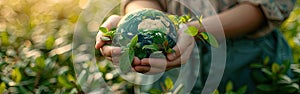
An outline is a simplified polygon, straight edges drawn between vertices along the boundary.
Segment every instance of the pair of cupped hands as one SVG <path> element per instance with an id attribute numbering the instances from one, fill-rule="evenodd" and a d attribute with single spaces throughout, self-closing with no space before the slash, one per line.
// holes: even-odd
<path id="1" fill-rule="evenodd" d="M 166 58 L 150 58 L 144 58 L 140 60 L 138 57 L 134 57 L 131 70 L 134 71 L 141 73 L 148 74 L 155 74 L 164 72 L 173 68 L 179 67 L 187 62 L 190 56 L 194 46 L 194 38 L 183 32 L 186 28 L 187 30 L 187 25 L 181 25 L 179 30 L 177 31 L 178 35 L 178 39 L 176 45 L 173 49 L 175 52 L 166 55 Z M 102 55 L 107 59 L 113 62 L 113 64 L 118 65 L 118 57 L 121 53 L 121 48 L 107 45 L 105 44 L 110 44 L 113 42 L 111 41 L 107 41 L 101 40 L 101 37 L 103 37 L 102 32 L 98 32 L 97 36 L 96 37 L 96 41 L 95 48 L 101 51 Z M 109 30 L 112 28 L 117 27 L 118 24 L 122 17 L 123 16 L 116 15 L 112 15 L 100 26 L 108 28 Z"/>

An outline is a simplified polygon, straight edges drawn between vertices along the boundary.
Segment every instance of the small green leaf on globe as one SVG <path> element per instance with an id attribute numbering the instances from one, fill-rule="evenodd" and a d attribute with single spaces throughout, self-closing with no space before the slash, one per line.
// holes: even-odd
<path id="1" fill-rule="evenodd" d="M 156 44 L 152 44 L 150 45 L 144 45 L 142 49 L 150 49 L 154 51 L 158 51 L 159 49 L 159 48 Z"/>
<path id="2" fill-rule="evenodd" d="M 131 47 L 137 46 L 136 45 L 138 41 L 138 35 L 136 35 L 131 39 L 130 46 Z"/>

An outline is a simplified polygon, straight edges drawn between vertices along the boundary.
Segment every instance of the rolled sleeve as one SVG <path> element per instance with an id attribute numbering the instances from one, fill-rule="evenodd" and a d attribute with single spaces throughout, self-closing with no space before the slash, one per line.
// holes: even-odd
<path id="1" fill-rule="evenodd" d="M 121 14 L 120 12 L 121 15 L 125 15 L 125 7 L 127 6 L 130 1 L 133 1 L 131 0 L 121 0 L 120 10 Z"/>
<path id="2" fill-rule="evenodd" d="M 269 26 L 274 29 L 274 28 L 279 26 L 289 15 L 292 10 L 293 10 L 294 4 L 297 1 L 293 0 L 238 0 L 239 3 L 243 3 L 246 2 L 251 3 L 261 8 L 262 11 L 266 18 L 267 18 Z"/>

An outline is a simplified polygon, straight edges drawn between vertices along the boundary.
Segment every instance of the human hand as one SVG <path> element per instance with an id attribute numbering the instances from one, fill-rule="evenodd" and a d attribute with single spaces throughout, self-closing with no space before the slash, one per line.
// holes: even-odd
<path id="1" fill-rule="evenodd" d="M 96 37 L 96 41 L 95 48 L 100 50 L 103 56 L 107 59 L 111 61 L 112 61 L 112 55 L 116 55 L 120 54 L 121 50 L 121 48 L 112 46 L 109 46 L 109 43 L 110 45 L 112 41 L 106 41 L 101 39 L 102 36 L 103 38 L 103 34 L 102 32 L 98 32 L 97 36 Z M 121 19 L 122 17 L 118 15 L 113 15 L 109 17 L 101 26 L 101 27 L 105 27 L 109 30 L 115 27 L 117 27 L 117 25 Z"/>
<path id="2" fill-rule="evenodd" d="M 187 29 L 187 25 L 181 25 L 181 29 L 178 30 L 178 41 L 176 45 L 173 49 L 175 50 L 175 53 L 167 54 L 167 57 L 165 58 L 145 58 L 141 60 L 140 60 L 137 58 L 135 58 L 132 64 L 133 68 L 131 68 L 137 72 L 148 74 L 155 74 L 160 73 L 173 68 L 179 67 L 187 62 L 193 49 L 194 45 L 194 38 L 191 36 L 183 32 Z"/>

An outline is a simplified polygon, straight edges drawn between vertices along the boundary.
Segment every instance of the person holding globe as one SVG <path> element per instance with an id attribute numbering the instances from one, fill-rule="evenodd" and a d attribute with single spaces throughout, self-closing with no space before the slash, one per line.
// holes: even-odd
<path id="1" fill-rule="evenodd" d="M 193 21 L 186 24 L 188 26 L 194 26 L 198 28 L 199 32 L 203 32 L 206 30 L 211 30 L 213 35 L 218 36 L 218 31 L 214 31 L 215 24 L 215 16 L 219 19 L 222 25 L 226 39 L 224 41 L 217 38 L 220 42 L 225 41 L 227 45 L 226 66 L 225 70 L 219 89 L 224 92 L 226 82 L 230 80 L 234 83 L 237 88 L 247 84 L 247 93 L 252 93 L 255 89 L 255 84 L 251 78 L 251 69 L 249 68 L 249 64 L 255 62 L 262 62 L 265 57 L 270 57 L 270 62 L 282 63 L 284 60 L 288 60 L 292 63 L 292 59 L 291 50 L 280 32 L 278 28 L 283 21 L 288 17 L 293 8 L 295 0 L 209 0 L 215 9 L 218 15 L 213 15 L 212 11 L 211 11 L 206 8 L 210 6 L 205 5 L 204 0 L 192 0 L 187 1 L 189 5 L 199 8 L 204 17 L 202 22 L 203 26 L 201 26 L 197 21 Z M 167 61 L 159 58 L 144 58 L 140 60 L 139 58 L 135 57 L 132 63 L 132 69 L 137 72 L 155 74 L 175 69 L 186 63 L 190 63 L 191 62 L 186 62 L 192 54 L 195 43 L 193 37 L 190 36 L 182 32 L 182 30 L 178 30 L 178 38 L 176 46 L 174 47 L 175 53 L 166 54 Z M 121 14 L 123 15 L 136 10 L 146 8 L 156 9 L 165 13 L 179 15 L 191 14 L 191 12 L 186 6 L 182 5 L 176 0 L 122 0 L 121 7 Z M 209 72 L 211 54 L 210 49 L 199 45 L 201 49 L 201 61 L 193 63 L 201 63 L 201 71 L 199 77 L 197 78 L 197 82 L 191 93 L 201 93 L 202 84 L 196 84 L 205 82 Z M 101 40 L 102 32 L 99 32 L 96 37 L 96 43 L 95 48 L 100 50 L 103 55 L 109 60 L 113 60 L 112 55 L 121 53 L 121 48 L 104 45 L 112 42 Z M 120 20 L 124 16 L 112 15 L 101 25 L 109 29 L 116 27 Z M 149 64 L 152 62 L 162 62 L 166 63 L 166 68 L 162 68 L 160 64 Z"/>

